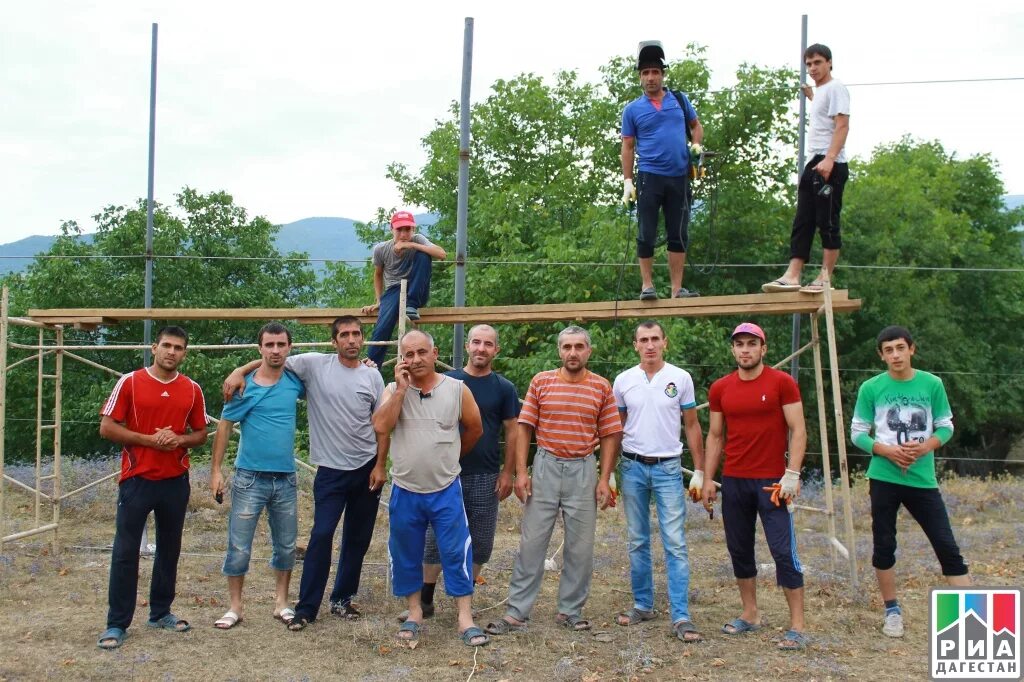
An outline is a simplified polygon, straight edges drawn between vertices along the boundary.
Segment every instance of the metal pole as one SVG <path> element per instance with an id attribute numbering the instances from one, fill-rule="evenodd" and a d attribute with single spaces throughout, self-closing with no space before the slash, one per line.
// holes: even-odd
<path id="1" fill-rule="evenodd" d="M 806 14 L 801 17 L 800 85 L 798 89 L 799 113 L 798 144 L 798 164 L 797 168 L 798 180 L 805 164 L 806 105 L 806 98 L 801 88 L 806 81 L 807 75 L 803 55 L 807 47 L 807 36 L 808 18 Z M 800 346 L 801 322 L 801 314 L 794 314 L 792 318 L 792 328 L 791 345 L 794 350 Z M 797 381 L 799 370 L 799 358 L 792 358 L 790 372 L 792 377 Z"/>
<path id="2" fill-rule="evenodd" d="M 468 16 L 465 20 L 463 63 L 460 110 L 460 133 L 456 249 L 456 264 L 454 303 L 455 307 L 464 307 L 466 302 L 465 291 L 466 274 L 468 205 L 470 143 L 470 89 L 472 69 L 473 29 L 474 19 Z M 460 369 L 463 365 L 464 331 L 462 322 L 454 324 L 453 353 L 453 366 Z"/>
<path id="3" fill-rule="evenodd" d="M 150 108 L 149 115 L 149 135 L 147 213 L 145 255 L 144 307 L 147 309 L 152 308 L 153 249 L 154 177 L 155 153 L 156 86 L 157 78 L 157 50 L 158 24 L 152 23 L 152 30 Z M 152 319 L 144 319 L 144 346 L 143 365 L 147 366 L 151 363 Z"/>
<path id="4" fill-rule="evenodd" d="M 7 372 L 9 293 L 8 287 L 4 285 L 0 294 L 0 550 L 2 550 L 6 523 L 4 490 L 5 486 L 4 475 L 5 451 L 6 403 L 6 384 Z"/>

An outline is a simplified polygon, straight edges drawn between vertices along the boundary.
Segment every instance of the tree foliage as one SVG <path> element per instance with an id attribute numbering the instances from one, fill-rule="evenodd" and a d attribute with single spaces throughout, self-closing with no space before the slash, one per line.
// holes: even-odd
<path id="1" fill-rule="evenodd" d="M 308 306 L 315 302 L 315 276 L 306 263 L 282 259 L 273 242 L 278 228 L 261 217 L 251 218 L 226 192 L 201 193 L 187 187 L 177 196 L 174 206 L 157 206 L 154 212 L 154 250 L 153 307 L 235 308 Z M 19 314 L 31 308 L 139 308 L 143 305 L 146 204 L 141 200 L 132 206 L 109 206 L 96 216 L 97 232 L 86 238 L 74 222 L 66 223 L 49 252 L 33 263 L 23 275 L 10 278 L 12 310 Z M 97 436 L 98 411 L 116 379 L 103 372 L 65 358 L 63 388 L 63 450 L 80 454 L 111 452 L 114 447 Z M 15 459 L 33 456 L 35 437 L 35 363 L 27 363 L 9 372 L 6 442 L 8 457 Z M 219 415 L 219 386 L 227 371 L 254 356 L 249 352 L 191 352 L 181 369 L 204 386 L 210 414 Z M 193 344 L 254 343 L 258 323 L 213 320 L 184 323 Z M 142 323 L 125 323 L 92 331 L 67 329 L 64 343 L 101 346 L 142 343 Z M 141 353 L 99 350 L 76 353 L 122 373 L 141 367 Z M 12 326 L 11 339 L 36 342 L 36 331 Z M 44 383 L 44 419 L 52 419 L 52 382 Z M 155 320 L 154 332 L 172 320 Z"/>

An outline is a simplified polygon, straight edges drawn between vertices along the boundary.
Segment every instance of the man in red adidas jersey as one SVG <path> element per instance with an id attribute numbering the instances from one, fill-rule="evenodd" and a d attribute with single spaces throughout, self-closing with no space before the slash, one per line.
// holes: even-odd
<path id="1" fill-rule="evenodd" d="M 543 582 L 545 557 L 558 514 L 562 510 L 565 533 L 562 569 L 559 582 L 557 624 L 574 631 L 589 630 L 591 624 L 580 615 L 588 596 L 592 574 L 597 508 L 606 509 L 612 500 L 609 478 L 614 468 L 622 437 L 622 427 L 610 382 L 586 369 L 592 350 L 589 333 L 575 325 L 561 330 L 557 342 L 562 365 L 559 369 L 537 373 L 532 380 L 519 416 L 520 434 L 517 444 L 517 478 L 513 489 L 525 506 L 521 527 L 521 542 L 509 589 L 508 604 L 505 617 L 487 625 L 487 633 L 500 635 L 524 629 Z M 527 454 L 535 433 L 537 442 L 531 477 L 527 472 Z M 600 443 L 600 474 L 596 471 L 593 452 Z"/>
<path id="2" fill-rule="evenodd" d="M 756 595 L 755 523 L 760 516 L 769 549 L 775 562 L 777 583 L 783 588 L 790 613 L 790 626 L 778 644 L 780 650 L 804 649 L 808 642 L 804 629 L 803 573 L 796 551 L 796 536 L 788 506 L 800 490 L 800 472 L 806 448 L 806 434 L 801 396 L 796 382 L 787 374 L 763 364 L 767 349 L 765 332 L 756 324 L 745 322 L 736 327 L 731 336 L 731 348 L 739 369 L 713 383 L 709 392 L 709 427 L 705 450 L 705 480 L 703 492 L 708 509 L 717 496 L 713 478 L 724 449 L 725 457 L 721 487 L 723 519 L 727 544 L 743 607 L 741 615 L 721 628 L 726 635 L 739 635 L 759 629 L 762 625 Z"/>
<path id="3" fill-rule="evenodd" d="M 152 347 L 153 361 L 151 366 L 122 376 L 101 410 L 100 436 L 123 445 L 116 523 L 108 592 L 109 606 L 106 631 L 99 637 L 98 646 L 104 649 L 117 648 L 122 644 L 134 615 L 138 578 L 139 558 L 138 549 L 148 514 L 153 511 L 156 525 L 156 547 L 149 599 L 150 617 L 148 626 L 182 632 L 189 630 L 189 623 L 171 614 L 170 607 L 175 595 L 176 574 L 185 514 L 189 497 L 188 450 L 203 444 L 207 440 L 205 401 L 200 386 L 176 370 L 187 354 L 188 335 L 182 327 L 170 326 L 160 330 Z"/>

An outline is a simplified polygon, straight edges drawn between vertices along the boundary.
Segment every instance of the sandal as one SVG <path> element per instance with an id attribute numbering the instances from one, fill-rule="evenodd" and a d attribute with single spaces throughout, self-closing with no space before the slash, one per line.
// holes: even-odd
<path id="1" fill-rule="evenodd" d="M 777 643 L 777 649 L 785 651 L 797 651 L 806 649 L 810 641 L 809 637 L 804 633 L 790 629 L 785 632 L 782 640 Z"/>
<path id="2" fill-rule="evenodd" d="M 616 621 L 618 625 L 626 627 L 635 625 L 652 620 L 656 617 L 654 610 L 644 610 L 634 607 L 629 610 L 618 614 Z"/>
<path id="3" fill-rule="evenodd" d="M 472 626 L 463 631 L 459 635 L 459 637 L 466 646 L 473 647 L 483 646 L 490 642 L 490 637 L 482 630 L 476 626 Z M 483 641 L 474 642 L 473 640 L 483 638 Z"/>
<path id="4" fill-rule="evenodd" d="M 505 618 L 487 624 L 484 629 L 485 633 L 492 635 L 506 635 L 512 633 L 527 631 L 527 622 L 515 623 L 511 622 Z"/>
<path id="5" fill-rule="evenodd" d="M 126 638 L 127 634 L 125 629 L 117 627 L 110 627 L 101 634 L 97 641 L 97 647 L 101 649 L 108 650 L 116 649 L 121 646 Z"/>
<path id="6" fill-rule="evenodd" d="M 800 293 L 823 293 L 824 289 L 824 283 L 817 280 L 799 288 Z M 830 290 L 834 292 L 835 288 L 830 286 Z"/>
<path id="7" fill-rule="evenodd" d="M 406 642 L 414 642 L 418 641 L 421 628 L 420 623 L 407 620 L 402 623 L 396 636 L 399 641 Z M 402 633 L 408 633 L 407 636 Z"/>
<path id="8" fill-rule="evenodd" d="M 776 293 L 791 292 L 800 290 L 801 288 L 800 284 L 786 282 L 781 279 L 779 279 L 763 284 L 761 288 L 764 293 Z"/>
<path id="9" fill-rule="evenodd" d="M 274 618 L 288 625 L 294 620 L 296 613 L 291 607 L 286 607 L 274 614 Z"/>
<path id="10" fill-rule="evenodd" d="M 590 622 L 578 615 L 559 614 L 555 619 L 555 623 L 560 626 L 575 632 L 590 630 L 591 626 Z"/>
<path id="11" fill-rule="evenodd" d="M 676 637 L 680 640 L 686 643 L 695 643 L 704 641 L 704 636 L 696 629 L 691 621 L 685 620 L 681 620 L 673 624 L 672 629 Z"/>
<path id="12" fill-rule="evenodd" d="M 762 626 L 758 624 L 751 623 L 741 618 L 737 617 L 732 621 L 722 626 L 721 630 L 724 634 L 731 635 L 738 635 L 759 630 Z"/>
<path id="13" fill-rule="evenodd" d="M 181 633 L 189 631 L 191 627 L 187 621 L 179 618 L 173 614 L 169 613 L 156 620 L 150 619 L 147 624 L 150 628 L 165 629 Z"/>
<path id="14" fill-rule="evenodd" d="M 288 630 L 294 632 L 298 632 L 303 630 L 312 622 L 304 616 L 295 615 L 291 621 L 285 624 Z"/>
<path id="15" fill-rule="evenodd" d="M 214 628 L 222 630 L 228 630 L 232 628 L 243 621 L 243 617 L 233 610 L 229 610 L 213 624 Z"/>

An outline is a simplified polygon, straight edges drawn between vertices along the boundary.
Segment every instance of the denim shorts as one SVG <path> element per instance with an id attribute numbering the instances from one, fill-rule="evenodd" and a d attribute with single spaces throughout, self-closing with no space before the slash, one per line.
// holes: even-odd
<path id="1" fill-rule="evenodd" d="M 261 512 L 266 509 L 273 550 L 270 565 L 274 570 L 285 571 L 294 568 L 297 533 L 297 475 L 293 472 L 263 472 L 244 469 L 237 469 L 233 478 L 231 490 L 231 507 L 228 526 L 228 545 L 222 573 L 228 576 L 242 576 L 248 572 L 254 536 Z"/>

